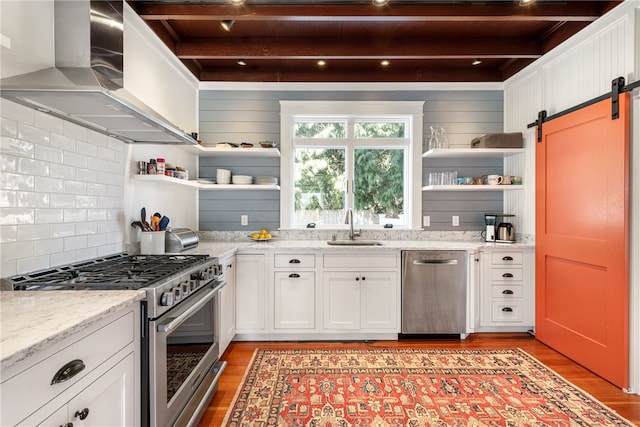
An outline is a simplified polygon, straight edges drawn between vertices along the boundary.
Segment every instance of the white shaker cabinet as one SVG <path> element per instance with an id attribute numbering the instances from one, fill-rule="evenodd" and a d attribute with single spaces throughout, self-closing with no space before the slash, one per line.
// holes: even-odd
<path id="1" fill-rule="evenodd" d="M 266 291 L 265 293 L 266 279 L 266 263 L 264 254 L 236 254 L 236 261 L 236 333 L 258 332 L 263 331 L 265 326 Z"/>
<path id="2" fill-rule="evenodd" d="M 276 254 L 274 255 L 273 310 L 273 326 L 275 331 L 310 330 L 316 328 L 316 284 L 315 263 L 316 255 L 311 253 Z"/>
<path id="3" fill-rule="evenodd" d="M 236 299 L 235 256 L 220 258 L 220 263 L 223 269 L 223 278 L 227 284 L 220 290 L 219 297 L 219 319 L 220 326 L 219 349 L 221 356 L 235 336 L 236 326 Z"/>
<path id="4" fill-rule="evenodd" d="M 527 331 L 533 329 L 535 321 L 535 309 L 534 252 L 527 248 L 511 248 L 496 246 L 495 248 L 485 249 L 484 253 L 481 296 L 481 331 L 505 332 L 510 331 Z"/>
<path id="5" fill-rule="evenodd" d="M 43 350 L 3 370 L 3 378 L 1 386 L 2 411 L 0 415 L 0 426 L 24 425 L 88 426 L 137 425 L 140 421 L 140 362 L 138 348 L 140 325 L 139 302 L 132 307 L 119 311 Z"/>
<path id="6" fill-rule="evenodd" d="M 399 284 L 399 252 L 363 255 L 351 254 L 324 254 L 323 287 L 323 325 L 325 330 L 337 331 L 341 330 L 367 332 L 397 332 L 399 323 L 398 318 Z"/>

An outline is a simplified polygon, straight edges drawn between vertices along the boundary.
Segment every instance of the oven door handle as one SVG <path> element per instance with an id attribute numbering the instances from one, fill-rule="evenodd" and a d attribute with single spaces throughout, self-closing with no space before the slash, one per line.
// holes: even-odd
<path id="1" fill-rule="evenodd" d="M 157 331 L 160 333 L 169 333 L 185 321 L 193 314 L 205 305 L 210 302 L 222 287 L 226 284 L 221 282 L 218 286 L 208 291 L 193 304 L 188 307 L 180 314 L 176 317 L 172 318 L 166 323 L 157 324 Z"/>

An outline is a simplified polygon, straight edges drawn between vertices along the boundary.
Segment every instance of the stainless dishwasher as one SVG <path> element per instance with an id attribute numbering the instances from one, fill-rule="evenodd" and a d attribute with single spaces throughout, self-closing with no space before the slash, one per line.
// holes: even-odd
<path id="1" fill-rule="evenodd" d="M 402 285 L 401 334 L 459 334 L 466 337 L 467 285 L 467 251 L 434 251 L 402 251 Z"/>

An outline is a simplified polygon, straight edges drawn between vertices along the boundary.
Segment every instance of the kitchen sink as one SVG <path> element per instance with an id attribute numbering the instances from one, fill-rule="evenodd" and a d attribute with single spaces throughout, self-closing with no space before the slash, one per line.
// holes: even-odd
<path id="1" fill-rule="evenodd" d="M 383 243 L 379 241 L 371 240 L 330 240 L 326 243 L 330 245 L 343 246 L 381 246 Z"/>

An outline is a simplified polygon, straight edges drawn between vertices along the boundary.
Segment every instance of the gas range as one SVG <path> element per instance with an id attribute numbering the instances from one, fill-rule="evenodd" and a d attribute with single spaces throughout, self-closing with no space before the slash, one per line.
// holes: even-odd
<path id="1" fill-rule="evenodd" d="M 116 254 L 2 279 L 0 289 L 20 291 L 67 290 L 133 290 L 144 289 L 147 294 L 147 315 L 152 318 L 158 316 L 190 295 L 207 282 L 218 277 L 221 272 L 217 259 L 206 255 L 130 255 L 126 253 Z"/>

